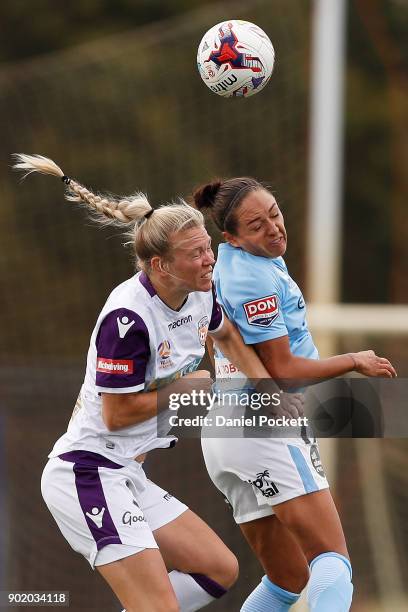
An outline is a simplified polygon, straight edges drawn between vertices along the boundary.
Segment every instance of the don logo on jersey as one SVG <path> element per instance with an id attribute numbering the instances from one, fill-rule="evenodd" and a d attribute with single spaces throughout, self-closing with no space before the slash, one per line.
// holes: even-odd
<path id="1" fill-rule="evenodd" d="M 250 301 L 243 304 L 244 309 L 247 320 L 250 325 L 265 327 L 269 327 L 279 314 L 279 307 L 278 298 L 276 294 Z"/>

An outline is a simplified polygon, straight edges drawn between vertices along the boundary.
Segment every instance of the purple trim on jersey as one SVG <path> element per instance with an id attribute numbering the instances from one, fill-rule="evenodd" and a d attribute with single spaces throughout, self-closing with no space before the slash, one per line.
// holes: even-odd
<path id="1" fill-rule="evenodd" d="M 149 333 L 146 325 L 142 318 L 133 311 L 125 308 L 119 308 L 108 313 L 100 326 L 96 340 L 97 361 L 96 366 L 96 386 L 110 389 L 131 388 L 145 383 L 145 376 L 147 364 L 150 356 Z"/>
<path id="2" fill-rule="evenodd" d="M 153 286 L 149 278 L 146 273 L 142 271 L 139 277 L 140 282 L 148 292 L 152 298 L 155 294 L 156 296 L 156 291 Z"/>
<path id="3" fill-rule="evenodd" d="M 210 595 L 215 598 L 219 598 L 226 594 L 227 590 L 218 583 L 210 578 L 202 574 L 196 573 L 190 573 L 189 575 L 195 580 L 198 585 Z"/>
<path id="4" fill-rule="evenodd" d="M 210 324 L 209 325 L 209 331 L 216 330 L 220 325 L 222 321 L 223 314 L 220 306 L 217 301 L 216 291 L 214 283 L 212 283 L 213 305 Z"/>
<path id="5" fill-rule="evenodd" d="M 76 450 L 78 451 L 70 451 L 59 455 L 59 458 L 65 461 L 82 464 L 81 466 L 93 468 L 98 467 L 102 467 L 112 469 L 120 469 L 125 467 L 110 460 L 102 455 L 89 451 Z"/>
<path id="6" fill-rule="evenodd" d="M 97 546 L 98 551 L 108 544 L 121 544 L 122 542 L 109 512 L 100 477 L 97 465 L 93 466 L 74 463 L 73 468 L 75 476 L 75 481 L 79 502 L 88 526 Z M 102 518 L 98 525 L 98 521 L 91 518 L 89 515 L 94 515 Z M 99 511 L 96 514 L 92 511 L 96 509 Z"/>

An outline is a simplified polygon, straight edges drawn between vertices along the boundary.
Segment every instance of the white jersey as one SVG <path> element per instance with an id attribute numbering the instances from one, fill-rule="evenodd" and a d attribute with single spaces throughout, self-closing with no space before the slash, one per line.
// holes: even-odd
<path id="1" fill-rule="evenodd" d="M 116 393 L 131 393 L 154 390 L 187 373 L 195 371 L 203 357 L 207 332 L 219 329 L 224 321 L 222 311 L 216 300 L 214 291 L 190 293 L 180 310 L 174 311 L 160 299 L 146 274 L 141 272 L 124 282 L 113 290 L 99 316 L 91 337 L 87 360 L 86 375 L 77 403 L 66 433 L 58 440 L 49 456 L 54 457 L 71 450 L 86 450 L 98 453 L 124 465 L 136 456 L 155 448 L 165 448 L 175 443 L 176 439 L 171 436 L 158 438 L 156 416 L 138 424 L 113 432 L 108 430 L 102 418 L 102 403 L 101 392 Z"/>

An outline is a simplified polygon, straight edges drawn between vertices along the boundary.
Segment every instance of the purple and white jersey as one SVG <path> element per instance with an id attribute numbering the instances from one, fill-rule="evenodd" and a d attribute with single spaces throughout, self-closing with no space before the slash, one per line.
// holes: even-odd
<path id="1" fill-rule="evenodd" d="M 174 311 L 160 299 L 146 274 L 141 272 L 124 282 L 113 290 L 100 314 L 92 334 L 88 353 L 85 379 L 67 431 L 56 443 L 49 456 L 54 457 L 71 450 L 90 450 L 126 465 L 136 456 L 155 448 L 164 448 L 170 446 L 175 437 L 157 438 L 157 416 L 140 423 L 114 432 L 108 430 L 102 418 L 102 399 L 100 393 L 131 393 L 154 390 L 187 373 L 195 371 L 203 358 L 207 332 L 219 329 L 223 322 L 223 313 L 215 298 L 215 291 L 190 293 L 180 310 Z"/>

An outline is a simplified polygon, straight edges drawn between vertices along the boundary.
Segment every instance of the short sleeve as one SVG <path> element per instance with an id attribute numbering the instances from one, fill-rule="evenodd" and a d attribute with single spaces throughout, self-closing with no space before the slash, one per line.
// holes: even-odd
<path id="1" fill-rule="evenodd" d="M 134 312 L 125 308 L 121 308 L 110 312 L 103 320 L 98 331 L 96 342 L 97 359 L 96 368 L 96 386 L 99 392 L 103 391 L 115 393 L 135 392 L 143 390 L 145 383 L 145 377 L 147 365 L 150 356 L 149 335 L 146 325 L 142 318 Z"/>
<path id="2" fill-rule="evenodd" d="M 213 282 L 212 287 L 213 305 L 210 323 L 208 328 L 210 332 L 214 332 L 221 328 L 223 323 L 223 319 L 224 315 L 222 309 L 217 300 L 216 292 L 215 287 Z"/>
<path id="3" fill-rule="evenodd" d="M 279 277 L 273 270 L 269 270 L 262 266 L 252 267 L 231 285 L 232 290 L 223 296 L 232 308 L 234 322 L 237 326 L 246 344 L 253 344 L 289 335 L 286 326 L 282 309 L 284 298 L 285 286 Z"/>

